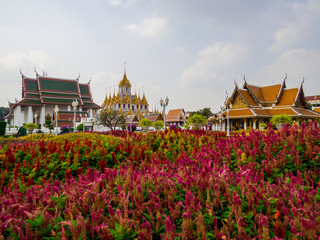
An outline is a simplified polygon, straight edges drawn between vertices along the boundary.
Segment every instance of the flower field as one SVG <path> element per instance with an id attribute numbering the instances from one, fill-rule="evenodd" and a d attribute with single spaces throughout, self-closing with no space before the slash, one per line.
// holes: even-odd
<path id="1" fill-rule="evenodd" d="M 103 134 L 95 133 L 73 133 L 57 136 L 36 134 L 5 142 L 0 147 L 0 239 L 171 239 L 318 239 L 320 233 L 320 130 L 316 125 L 287 126 L 280 130 L 252 131 L 248 134 L 237 134 L 229 138 L 222 134 L 203 131 L 180 130 L 176 129 L 144 134 L 122 131 L 116 131 Z"/>

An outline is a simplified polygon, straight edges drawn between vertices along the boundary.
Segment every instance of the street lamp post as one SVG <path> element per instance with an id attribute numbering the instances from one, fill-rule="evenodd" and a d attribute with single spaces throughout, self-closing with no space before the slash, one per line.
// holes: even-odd
<path id="1" fill-rule="evenodd" d="M 230 132 L 229 117 L 229 112 L 228 97 L 228 92 L 226 91 L 227 96 L 225 104 L 227 109 L 227 134 L 228 138 L 230 136 Z"/>
<path id="2" fill-rule="evenodd" d="M 59 111 L 59 109 L 57 105 L 56 106 L 54 109 L 54 110 L 56 117 L 56 135 L 58 135 L 58 119 L 57 115 Z"/>
<path id="3" fill-rule="evenodd" d="M 164 101 L 161 97 L 160 101 L 160 105 L 163 107 L 164 119 L 164 129 L 166 129 L 165 113 L 165 109 L 167 105 L 168 107 L 169 99 L 167 96 Z"/>
<path id="4" fill-rule="evenodd" d="M 76 129 L 76 108 L 77 108 L 79 104 L 77 100 L 74 100 L 72 103 L 72 105 L 74 109 L 74 132 Z"/>

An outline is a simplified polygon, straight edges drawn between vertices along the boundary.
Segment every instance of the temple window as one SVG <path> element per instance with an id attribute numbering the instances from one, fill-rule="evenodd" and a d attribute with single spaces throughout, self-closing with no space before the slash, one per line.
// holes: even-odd
<path id="1" fill-rule="evenodd" d="M 145 105 L 145 111 L 147 109 L 147 105 Z"/>
<path id="2" fill-rule="evenodd" d="M 132 110 L 134 110 L 134 105 L 132 105 Z"/>
<path id="3" fill-rule="evenodd" d="M 130 108 L 130 104 L 128 104 L 128 110 Z"/>
<path id="4" fill-rule="evenodd" d="M 125 108 L 125 104 L 123 104 L 123 108 Z"/>
<path id="5" fill-rule="evenodd" d="M 121 104 L 119 104 L 119 109 L 121 106 Z"/>

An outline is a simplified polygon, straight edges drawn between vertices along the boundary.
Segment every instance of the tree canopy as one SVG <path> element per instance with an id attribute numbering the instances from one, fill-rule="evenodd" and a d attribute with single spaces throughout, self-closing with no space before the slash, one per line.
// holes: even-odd
<path id="1" fill-rule="evenodd" d="M 9 113 L 9 108 L 7 107 L 0 107 L 0 121 L 4 121 L 4 117 Z"/>
<path id="2" fill-rule="evenodd" d="M 193 112 L 192 111 L 191 116 L 195 114 L 204 116 L 204 117 L 208 118 L 213 115 L 213 114 L 210 109 L 211 108 L 204 108 L 199 110 L 195 112 Z"/>
<path id="3" fill-rule="evenodd" d="M 100 115 L 100 119 L 103 125 L 105 125 L 112 130 L 115 130 L 116 127 L 122 125 L 120 124 L 125 124 L 125 114 L 113 109 L 105 109 L 101 111 Z"/>

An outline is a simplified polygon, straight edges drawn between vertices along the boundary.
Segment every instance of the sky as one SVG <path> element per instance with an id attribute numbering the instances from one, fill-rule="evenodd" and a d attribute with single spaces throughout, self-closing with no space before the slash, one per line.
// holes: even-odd
<path id="1" fill-rule="evenodd" d="M 123 76 L 126 61 L 126 74 L 134 89 L 142 95 L 144 91 L 151 110 L 160 108 L 159 99 L 169 97 L 168 109 L 184 108 L 187 112 L 209 107 L 213 113 L 219 111 L 227 96 L 232 94 L 236 83 L 240 88 L 244 85 L 244 77 L 248 83 L 260 86 L 282 83 L 287 73 L 286 88 L 300 87 L 304 77 L 303 88 L 306 96 L 320 94 L 320 0 L 131 0 L 0 0 L 0 106 L 8 107 L 8 101 L 21 100 L 21 80 L 20 69 L 26 77 L 35 77 L 34 69 L 40 74 L 46 72 L 49 77 L 76 79 L 80 73 L 80 82 L 87 83 L 91 78 L 91 89 L 94 101 L 101 106 L 106 95 L 116 87 Z"/>

